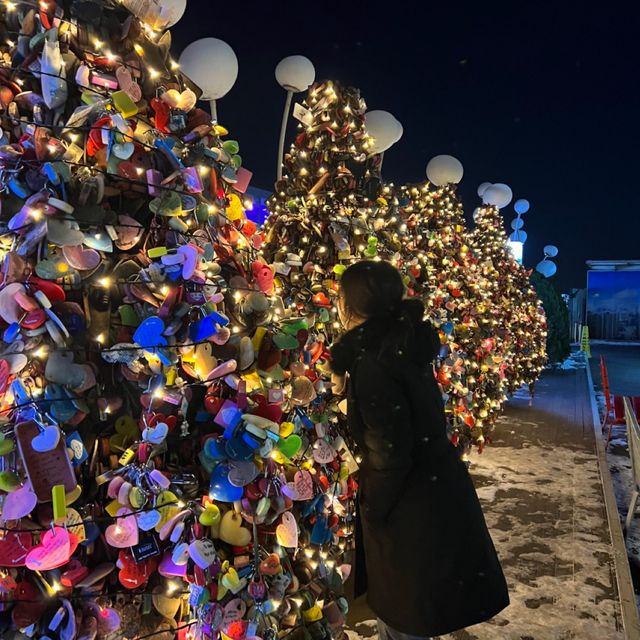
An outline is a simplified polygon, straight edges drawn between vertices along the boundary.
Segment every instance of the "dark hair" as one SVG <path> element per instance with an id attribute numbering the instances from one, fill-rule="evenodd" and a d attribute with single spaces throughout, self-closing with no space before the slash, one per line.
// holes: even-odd
<path id="1" fill-rule="evenodd" d="M 405 288 L 400 272 L 388 262 L 382 261 L 361 261 L 347 268 L 341 277 L 341 287 L 344 305 L 347 312 L 365 319 L 384 318 L 397 322 L 409 321 L 411 325 L 417 324 L 422 318 L 424 314 L 424 305 L 418 299 L 404 299 Z"/>

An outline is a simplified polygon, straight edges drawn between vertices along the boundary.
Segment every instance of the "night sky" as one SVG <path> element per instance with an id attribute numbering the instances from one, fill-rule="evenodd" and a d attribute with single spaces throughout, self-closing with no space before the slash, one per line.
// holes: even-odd
<path id="1" fill-rule="evenodd" d="M 173 30 L 175 58 L 192 41 L 202 37 L 219 37 L 233 46 L 239 61 L 239 79 L 229 94 L 218 103 L 219 119 L 239 142 L 245 166 L 254 172 L 253 186 L 271 190 L 275 176 L 277 141 L 285 93 L 275 82 L 274 69 L 280 59 L 291 54 L 304 54 L 314 62 L 317 79 L 333 79 L 360 88 L 369 108 L 390 110 L 404 125 L 404 137 L 385 155 L 383 179 L 398 183 L 424 180 L 426 163 L 434 154 L 449 153 L 460 159 L 466 168 L 461 191 L 468 219 L 479 202 L 475 190 L 482 181 L 507 182 L 516 196 L 530 199 L 532 209 L 523 217 L 529 238 L 525 246 L 525 265 L 534 266 L 542 256 L 542 247 L 549 243 L 559 246 L 557 283 L 563 290 L 586 285 L 586 259 L 640 259 L 640 190 L 638 154 L 640 113 L 638 15 L 631 15 L 632 3 L 528 2 L 320 2 L 215 2 L 208 0 L 188 0 L 187 12 Z M 514 216 L 511 206 L 503 212 L 506 226 Z M 295 123 L 291 118 L 287 147 L 292 139 Z"/>

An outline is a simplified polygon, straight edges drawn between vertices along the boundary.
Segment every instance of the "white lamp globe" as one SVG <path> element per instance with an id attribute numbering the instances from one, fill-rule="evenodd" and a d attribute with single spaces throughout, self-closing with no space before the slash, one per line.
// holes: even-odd
<path id="1" fill-rule="evenodd" d="M 480 198 L 482 198 L 485 192 L 491 185 L 492 187 L 492 183 L 488 182 L 483 182 L 478 186 L 477 193 Z"/>
<path id="2" fill-rule="evenodd" d="M 513 196 L 512 191 L 508 185 L 501 183 L 496 183 L 488 187 L 483 193 L 482 197 L 484 204 L 495 206 L 500 209 L 506 207 L 511 201 Z"/>
<path id="3" fill-rule="evenodd" d="M 187 0 L 161 0 L 159 3 L 161 12 L 160 17 L 164 24 L 164 28 L 169 28 L 175 25 L 183 16 L 186 10 Z"/>
<path id="4" fill-rule="evenodd" d="M 294 55 L 283 58 L 278 64 L 275 70 L 275 76 L 279 85 L 288 91 L 297 92 L 306 91 L 313 83 L 315 79 L 315 69 L 311 61 L 304 56 L 298 55 Z"/>
<path id="5" fill-rule="evenodd" d="M 382 153 L 388 149 L 402 137 L 403 133 L 403 128 L 401 124 L 391 113 L 381 110 L 376 110 L 365 113 L 365 128 L 371 139 L 369 148 L 372 153 L 377 154 Z"/>
<path id="6" fill-rule="evenodd" d="M 462 163 L 456 158 L 450 155 L 438 155 L 431 159 L 427 165 L 426 170 L 426 174 L 430 182 L 436 186 L 444 186 L 448 184 L 458 184 L 462 179 L 464 171 Z"/>
<path id="7" fill-rule="evenodd" d="M 557 267 L 555 263 L 549 260 L 543 259 L 536 267 L 536 271 L 545 277 L 548 278 L 552 276 L 556 273 Z"/>
<path id="8" fill-rule="evenodd" d="M 202 91 L 202 99 L 211 101 L 221 98 L 228 93 L 235 83 L 238 75 L 238 61 L 233 49 L 225 42 L 216 38 L 204 38 L 190 44 L 182 53 L 179 60 L 179 64 L 182 70 Z"/>
<path id="9" fill-rule="evenodd" d="M 524 243 L 526 242 L 528 236 L 526 231 L 525 231 L 521 229 L 516 231 L 515 231 L 509 236 L 509 240 L 513 242 L 517 242 Z"/>
<path id="10" fill-rule="evenodd" d="M 521 215 L 527 212 L 530 208 L 530 204 L 528 200 L 524 199 L 519 199 L 514 203 L 514 208 L 517 213 Z"/>
<path id="11" fill-rule="evenodd" d="M 559 251 L 557 247 L 553 245 L 546 245 L 543 250 L 544 254 L 549 257 L 554 257 L 558 255 L 558 251 Z"/>

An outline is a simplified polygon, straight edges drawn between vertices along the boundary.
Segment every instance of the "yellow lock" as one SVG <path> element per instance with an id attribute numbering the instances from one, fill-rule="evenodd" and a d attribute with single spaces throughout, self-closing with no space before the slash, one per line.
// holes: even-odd
<path id="1" fill-rule="evenodd" d="M 171 367 L 166 370 L 165 374 L 166 378 L 166 386 L 170 387 L 174 385 L 177 375 L 176 369 L 175 367 Z"/>
<path id="2" fill-rule="evenodd" d="M 254 351 L 256 354 L 259 350 L 265 335 L 266 335 L 267 331 L 266 327 L 259 326 L 254 333 L 252 340 Z"/>
<path id="3" fill-rule="evenodd" d="M 292 434 L 296 426 L 291 422 L 284 422 L 280 424 L 280 428 L 279 433 L 280 437 L 285 438 Z"/>
<path id="4" fill-rule="evenodd" d="M 74 503 L 82 494 L 82 488 L 80 485 L 76 485 L 76 487 L 65 495 L 65 502 L 67 506 Z"/>
<path id="5" fill-rule="evenodd" d="M 237 195 L 232 193 L 228 197 L 229 203 L 226 209 L 226 215 L 230 221 L 235 221 L 244 218 L 244 209 L 242 203 L 240 199 Z"/>
<path id="6" fill-rule="evenodd" d="M 66 519 L 66 506 L 64 485 L 55 485 L 52 489 L 52 497 L 53 517 L 55 524 L 61 524 Z"/>
<path id="7" fill-rule="evenodd" d="M 322 611 L 316 603 L 315 605 L 303 612 L 303 617 L 305 621 L 310 622 L 314 622 L 322 619 L 323 615 L 322 616 Z"/>
<path id="8" fill-rule="evenodd" d="M 112 517 L 117 517 L 119 510 L 123 508 L 123 505 L 116 500 L 114 500 L 105 507 L 105 511 Z"/>

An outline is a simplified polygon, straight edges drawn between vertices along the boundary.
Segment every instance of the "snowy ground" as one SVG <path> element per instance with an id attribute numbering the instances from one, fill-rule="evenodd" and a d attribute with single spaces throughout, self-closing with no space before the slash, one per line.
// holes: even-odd
<path id="1" fill-rule="evenodd" d="M 591 425 L 582 424 L 587 398 L 584 365 L 575 359 L 564 367 L 546 374 L 538 384 L 532 407 L 527 393 L 517 394 L 497 428 L 493 445 L 472 459 L 472 473 L 510 588 L 511 606 L 491 621 L 448 636 L 446 640 L 622 640 L 612 552 Z M 375 627 L 365 606 L 355 604 L 351 638 L 375 636 Z"/>

